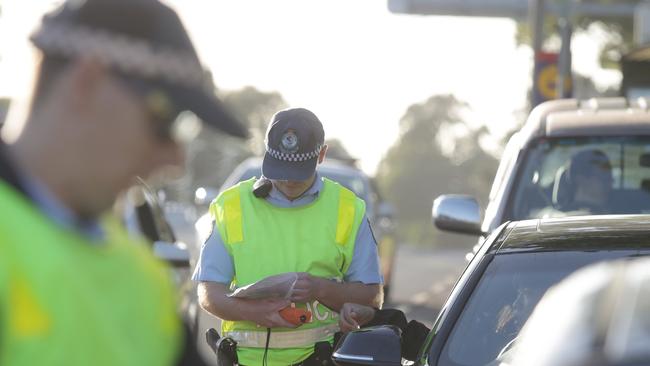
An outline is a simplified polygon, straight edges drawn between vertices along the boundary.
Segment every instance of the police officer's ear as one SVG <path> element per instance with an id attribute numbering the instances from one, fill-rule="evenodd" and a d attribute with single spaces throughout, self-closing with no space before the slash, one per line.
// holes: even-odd
<path id="1" fill-rule="evenodd" d="M 71 93 L 74 93 L 73 103 L 77 103 L 73 107 L 83 110 L 88 104 L 88 98 L 92 98 L 109 76 L 107 69 L 100 61 L 92 57 L 82 57 L 72 61 L 70 66 L 67 71 L 71 85 Z"/>
<path id="2" fill-rule="evenodd" d="M 77 87 L 82 91 L 91 91 L 103 82 L 106 77 L 108 76 L 106 68 L 99 60 L 93 57 L 82 57 L 72 61 L 72 71 L 73 79 Z"/>
<path id="3" fill-rule="evenodd" d="M 320 151 L 318 159 L 318 164 L 321 164 L 324 160 L 327 152 L 328 146 L 327 144 L 324 144 Z"/>

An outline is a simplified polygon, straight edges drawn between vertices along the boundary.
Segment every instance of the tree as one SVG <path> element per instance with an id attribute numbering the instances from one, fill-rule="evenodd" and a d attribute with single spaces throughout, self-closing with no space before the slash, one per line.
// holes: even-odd
<path id="1" fill-rule="evenodd" d="M 221 93 L 221 99 L 229 110 L 240 122 L 248 126 L 251 137 L 246 141 L 232 137 L 210 128 L 202 128 L 198 136 L 186 148 L 186 170 L 182 178 L 168 185 L 167 189 L 172 197 L 185 201 L 191 200 L 195 189 L 202 186 L 218 188 L 237 165 L 248 157 L 261 154 L 263 150 L 263 143 L 266 126 L 272 115 L 278 110 L 286 108 L 287 104 L 278 92 L 263 92 L 249 86 L 239 90 Z"/>
<path id="2" fill-rule="evenodd" d="M 342 142 L 338 139 L 329 139 L 324 142 L 328 146 L 327 155 L 327 159 L 335 159 L 346 163 L 352 165 L 356 165 L 358 159 L 352 156 L 345 147 Z"/>
<path id="3" fill-rule="evenodd" d="M 431 223 L 431 207 L 433 199 L 442 193 L 469 193 L 485 201 L 496 169 L 496 159 L 485 153 L 479 146 L 479 139 L 486 134 L 485 128 L 475 128 L 465 122 L 464 113 L 468 110 L 468 106 L 449 94 L 430 97 L 426 102 L 410 106 L 400 121 L 400 131 L 398 139 L 380 163 L 377 175 L 378 184 L 388 200 L 394 204 L 399 222 L 397 230 L 402 240 L 414 243 L 445 243 L 463 238 L 455 235 L 443 235 L 434 229 Z"/>

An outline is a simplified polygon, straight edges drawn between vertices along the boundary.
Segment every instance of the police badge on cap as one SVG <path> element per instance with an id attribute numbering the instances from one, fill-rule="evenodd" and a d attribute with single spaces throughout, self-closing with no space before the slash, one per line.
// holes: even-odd
<path id="1" fill-rule="evenodd" d="M 293 129 L 289 129 L 281 138 L 280 150 L 285 153 L 289 153 L 292 154 L 298 151 L 299 147 L 298 145 L 299 141 L 298 137 Z"/>
<path id="2" fill-rule="evenodd" d="M 266 151 L 262 167 L 262 174 L 269 179 L 288 180 L 305 180 L 314 174 L 320 153 L 324 143 L 324 132 L 320 120 L 309 110 L 302 108 L 293 108 L 277 112 L 270 123 L 266 138 Z"/>

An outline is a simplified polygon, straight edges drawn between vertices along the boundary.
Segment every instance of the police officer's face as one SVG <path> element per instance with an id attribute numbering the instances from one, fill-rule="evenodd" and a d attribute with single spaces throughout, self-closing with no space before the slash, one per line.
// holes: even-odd
<path id="1" fill-rule="evenodd" d="M 278 180 L 271 180 L 276 188 L 285 195 L 288 199 L 293 200 L 298 198 L 311 187 L 315 179 L 315 172 L 309 179 L 302 181 Z M 318 158 L 318 164 L 321 164 L 324 160 L 328 149 L 328 145 L 323 145 Z"/>
<path id="2" fill-rule="evenodd" d="M 142 97 L 137 94 L 106 69 L 96 65 L 87 66 L 85 85 L 78 91 L 80 102 L 78 113 L 81 120 L 78 133 L 83 134 L 85 159 L 89 165 L 86 170 L 92 173 L 87 176 L 89 192 L 84 193 L 87 214 L 96 214 L 110 207 L 118 193 L 131 185 L 136 176 L 147 177 L 164 166 L 175 165 L 180 166 L 183 161 L 182 147 L 168 139 L 161 138 L 159 121 L 154 119 Z"/>
<path id="3" fill-rule="evenodd" d="M 313 183 L 315 178 L 315 175 L 304 181 L 277 180 L 273 180 L 273 183 L 277 189 L 285 195 L 288 199 L 293 200 L 300 197 L 303 193 L 309 189 Z"/>

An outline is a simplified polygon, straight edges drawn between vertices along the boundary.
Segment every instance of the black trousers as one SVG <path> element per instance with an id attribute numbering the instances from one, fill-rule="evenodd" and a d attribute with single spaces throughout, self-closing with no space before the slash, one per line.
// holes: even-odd
<path id="1" fill-rule="evenodd" d="M 302 361 L 298 363 L 291 365 L 286 366 L 335 366 L 331 358 L 333 352 L 333 348 L 331 344 L 326 341 L 315 343 L 314 352 L 309 357 Z M 340 338 L 341 334 L 336 332 L 334 339 L 334 344 L 336 344 Z M 259 366 L 257 365 L 240 365 L 238 366 Z"/>

